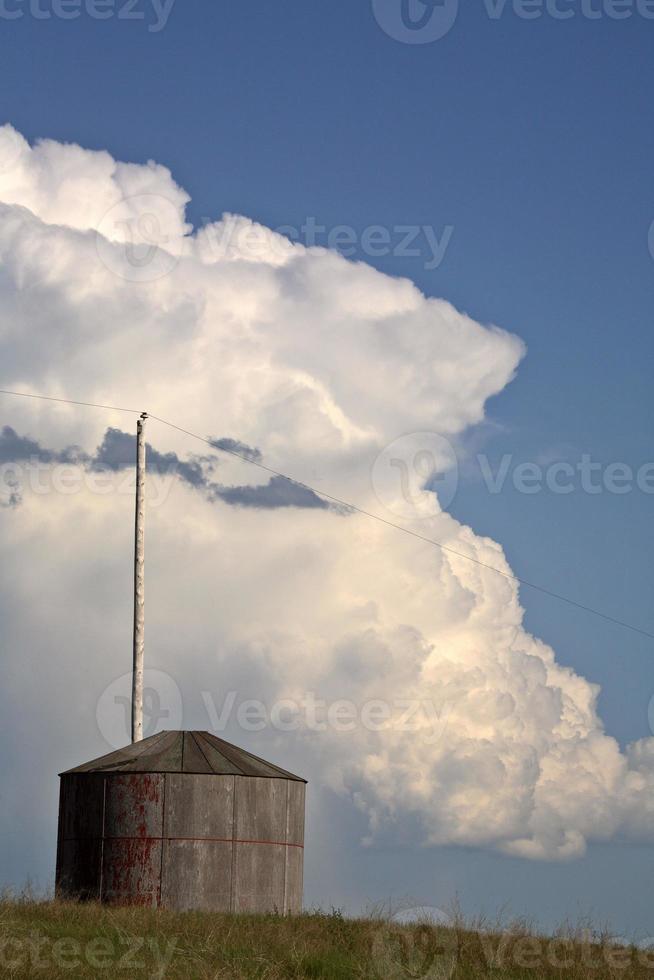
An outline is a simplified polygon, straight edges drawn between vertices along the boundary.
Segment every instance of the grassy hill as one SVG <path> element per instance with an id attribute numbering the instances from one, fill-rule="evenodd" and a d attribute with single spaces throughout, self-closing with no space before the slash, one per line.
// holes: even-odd
<path id="1" fill-rule="evenodd" d="M 196 980 L 298 980 L 308 978 L 379 980 L 463 980 L 486 977 L 496 980 L 546 980 L 559 978 L 648 978 L 654 980 L 654 953 L 610 941 L 583 929 L 548 938 L 536 935 L 518 924 L 502 931 L 460 926 L 449 928 L 427 925 L 400 926 L 380 915 L 360 920 L 345 919 L 337 910 L 330 914 L 310 913 L 294 918 L 183 913 L 60 902 L 0 899 L 0 978 L 126 978 L 192 978 Z"/>

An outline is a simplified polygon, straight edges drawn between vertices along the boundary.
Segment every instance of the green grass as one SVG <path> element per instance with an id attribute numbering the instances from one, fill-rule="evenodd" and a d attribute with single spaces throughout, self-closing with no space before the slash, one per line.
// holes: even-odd
<path id="1" fill-rule="evenodd" d="M 380 914 L 357 920 L 346 919 L 339 913 L 309 913 L 293 918 L 184 913 L 25 899 L 0 898 L 0 978 L 69 978 L 191 978 L 195 980 L 348 980 L 463 980 L 486 977 L 496 980 L 528 980 L 634 978 L 654 978 L 654 954 L 627 945 L 618 946 L 586 929 L 563 930 L 555 937 L 541 937 L 519 923 L 504 929 L 456 924 L 450 929 L 431 925 L 399 926 Z"/>

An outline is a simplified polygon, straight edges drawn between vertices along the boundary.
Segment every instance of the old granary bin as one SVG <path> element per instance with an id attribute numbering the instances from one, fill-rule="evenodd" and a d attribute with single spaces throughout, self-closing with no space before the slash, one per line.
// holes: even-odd
<path id="1" fill-rule="evenodd" d="M 120 904 L 132 904 L 179 909 L 201 909 L 221 911 L 298 913 L 302 908 L 305 780 L 203 731 L 174 731 L 157 734 L 61 774 L 56 887 L 60 895 Z"/>

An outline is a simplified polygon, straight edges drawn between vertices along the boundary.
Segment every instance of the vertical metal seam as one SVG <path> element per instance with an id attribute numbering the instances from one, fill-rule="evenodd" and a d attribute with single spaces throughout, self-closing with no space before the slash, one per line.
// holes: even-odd
<path id="1" fill-rule="evenodd" d="M 233 777 L 233 803 L 232 826 L 232 848 L 231 861 L 230 884 L 230 912 L 235 912 L 235 876 L 236 854 L 236 817 L 237 777 L 235 774 Z"/>
<path id="2" fill-rule="evenodd" d="M 100 870 L 99 893 L 99 901 L 103 902 L 104 870 L 104 857 L 106 825 L 106 794 L 107 776 L 102 776 L 102 786 L 103 790 L 102 797 L 102 831 L 100 851 Z"/>
<path id="3" fill-rule="evenodd" d="M 60 776 L 59 791 L 58 823 L 57 842 L 57 853 L 55 879 L 55 897 L 60 887 L 60 879 L 62 874 L 63 860 L 63 805 L 65 797 L 63 790 L 65 777 Z"/>
<path id="4" fill-rule="evenodd" d="M 284 875 L 283 898 L 283 915 L 287 915 L 288 911 L 287 907 L 288 895 L 288 869 L 289 849 L 288 845 L 289 841 L 289 822 L 290 812 L 289 808 L 290 800 L 289 781 L 286 779 L 286 820 L 285 835 L 284 858 Z"/>
<path id="5" fill-rule="evenodd" d="M 161 908 L 164 867 L 164 851 L 166 844 L 166 840 L 164 839 L 166 816 L 166 786 L 168 774 L 164 773 L 163 778 L 162 820 L 162 827 L 161 834 L 162 838 L 161 843 L 160 870 L 159 878 L 158 899 L 157 907 Z"/>
<path id="6" fill-rule="evenodd" d="M 195 733 L 191 732 L 191 737 L 195 745 L 208 765 L 210 773 L 214 773 L 215 771 L 201 745 L 199 738 L 196 738 Z"/>
<path id="7" fill-rule="evenodd" d="M 302 816 L 301 830 L 302 850 L 300 868 L 299 893 L 298 892 L 299 904 L 298 912 L 301 914 L 303 910 L 304 878 L 304 854 L 305 842 L 306 820 L 306 790 L 307 784 L 302 784 L 301 791 L 301 818 Z"/>

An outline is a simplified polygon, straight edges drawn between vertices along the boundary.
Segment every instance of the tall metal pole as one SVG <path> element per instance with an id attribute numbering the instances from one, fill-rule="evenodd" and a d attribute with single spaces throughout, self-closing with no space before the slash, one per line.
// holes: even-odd
<path id="1" fill-rule="evenodd" d="M 137 423 L 136 474 L 135 532 L 134 575 L 134 603 L 132 713 L 131 737 L 133 742 L 143 739 L 143 673 L 144 651 L 144 587 L 145 501 L 146 450 L 144 435 L 144 428 L 147 414 L 143 412 Z"/>

